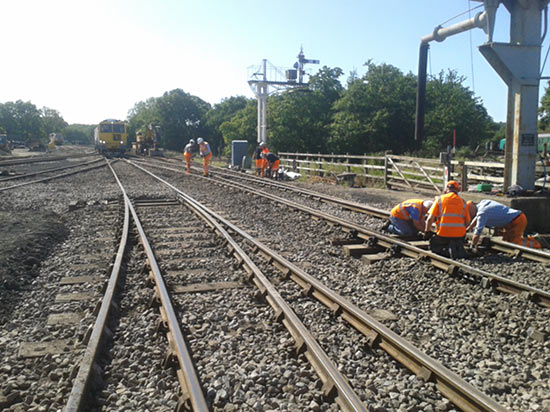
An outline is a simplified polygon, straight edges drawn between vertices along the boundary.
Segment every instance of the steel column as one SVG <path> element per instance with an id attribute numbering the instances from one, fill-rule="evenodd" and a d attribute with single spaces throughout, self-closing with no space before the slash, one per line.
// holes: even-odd
<path id="1" fill-rule="evenodd" d="M 479 47 L 482 54 L 508 86 L 508 103 L 506 133 L 504 190 L 511 185 L 517 184 L 528 190 L 534 189 L 535 167 L 537 152 L 537 139 L 539 88 L 539 79 L 541 40 L 541 25 L 542 9 L 548 4 L 548 0 L 517 0 L 504 3 L 511 15 L 510 28 L 510 43 L 501 43 L 489 42 Z"/>

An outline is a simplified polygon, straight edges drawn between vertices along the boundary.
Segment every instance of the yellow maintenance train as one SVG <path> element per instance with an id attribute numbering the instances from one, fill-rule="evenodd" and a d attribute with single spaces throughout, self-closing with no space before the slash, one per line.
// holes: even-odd
<path id="1" fill-rule="evenodd" d="M 123 155 L 127 149 L 127 127 L 126 122 L 112 119 L 106 119 L 98 124 L 94 131 L 95 148 L 102 154 Z"/>

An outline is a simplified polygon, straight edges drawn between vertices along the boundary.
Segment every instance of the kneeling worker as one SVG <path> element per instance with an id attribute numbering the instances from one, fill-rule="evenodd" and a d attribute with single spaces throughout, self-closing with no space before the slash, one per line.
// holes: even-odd
<path id="1" fill-rule="evenodd" d="M 434 201 L 418 199 L 409 199 L 397 205 L 391 210 L 389 218 L 389 223 L 386 228 L 390 233 L 399 235 L 400 236 L 414 236 L 419 232 L 424 232 L 425 218 L 427 212 L 431 207 Z"/>
<path id="2" fill-rule="evenodd" d="M 262 153 L 263 158 L 264 158 L 267 163 L 266 169 L 266 173 L 267 177 L 277 177 L 277 173 L 280 163 L 280 159 L 278 156 L 271 152 L 266 152 L 268 153 Z"/>
<path id="3" fill-rule="evenodd" d="M 484 227 L 490 227 L 503 229 L 503 240 L 509 242 L 538 249 L 542 248 L 541 244 L 535 239 L 531 237 L 524 238 L 524 232 L 527 225 L 527 218 L 523 212 L 511 208 L 492 200 L 485 199 L 477 204 L 470 201 L 467 203 L 470 214 L 473 220 L 468 227 L 468 231 L 475 227 L 471 244 L 472 248 L 476 247 L 478 243 Z"/>
<path id="4" fill-rule="evenodd" d="M 253 159 L 255 159 L 256 165 L 256 174 L 257 176 L 261 176 L 262 169 L 264 161 L 263 157 L 262 159 L 262 154 L 263 150 L 266 146 L 266 144 L 262 142 L 257 147 L 253 155 Z"/>
<path id="5" fill-rule="evenodd" d="M 458 182 L 453 180 L 448 182 L 446 187 L 445 194 L 436 198 L 434 203 L 428 212 L 429 215 L 426 221 L 425 227 L 426 239 L 429 235 L 432 228 L 432 224 L 436 223 L 437 229 L 436 234 L 430 240 L 430 250 L 435 253 L 454 259 L 468 257 L 464 248 L 464 240 L 467 226 L 470 221 L 470 217 L 466 202 L 457 194 L 460 190 L 460 186 Z"/>

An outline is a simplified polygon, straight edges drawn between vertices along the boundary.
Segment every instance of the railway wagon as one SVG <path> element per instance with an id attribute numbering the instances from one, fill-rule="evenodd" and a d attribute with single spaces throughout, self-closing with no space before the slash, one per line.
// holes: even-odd
<path id="1" fill-rule="evenodd" d="M 544 151 L 544 146 L 546 143 L 547 150 L 550 151 L 550 134 L 544 133 L 545 134 L 540 133 L 538 134 L 537 143 L 537 151 L 540 153 Z M 499 144 L 499 148 L 502 152 L 505 148 L 505 143 L 506 139 L 505 138 L 500 140 Z"/>
<path id="2" fill-rule="evenodd" d="M 94 130 L 94 134 L 95 148 L 99 153 L 104 154 L 123 155 L 127 149 L 127 135 L 126 122 L 113 119 L 106 119 L 98 124 L 98 125 Z"/>

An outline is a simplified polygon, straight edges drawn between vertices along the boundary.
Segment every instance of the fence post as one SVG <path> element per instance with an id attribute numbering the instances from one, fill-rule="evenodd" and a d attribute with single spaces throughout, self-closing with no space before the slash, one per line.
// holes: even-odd
<path id="1" fill-rule="evenodd" d="M 323 169 L 323 165 L 321 155 L 319 151 L 318 154 L 318 168 L 321 169 Z M 319 172 L 319 176 L 322 177 L 324 176 L 324 172 L 321 170 Z"/>
<path id="2" fill-rule="evenodd" d="M 384 154 L 384 185 L 387 189 L 391 189 L 391 187 L 389 184 L 388 179 L 389 181 L 388 170 L 388 164 L 389 166 L 388 157 L 390 152 L 386 151 Z"/>
<path id="3" fill-rule="evenodd" d="M 468 184 L 467 171 L 467 166 L 463 160 L 459 161 L 459 164 L 461 168 L 461 183 L 462 191 L 467 191 Z"/>
<path id="4" fill-rule="evenodd" d="M 351 173 L 351 167 L 349 165 L 350 159 L 348 158 L 346 158 L 346 162 L 348 165 L 346 167 L 346 171 L 347 173 Z M 349 157 L 349 153 L 345 153 L 347 154 L 345 155 Z"/>

